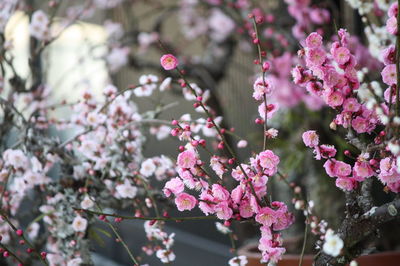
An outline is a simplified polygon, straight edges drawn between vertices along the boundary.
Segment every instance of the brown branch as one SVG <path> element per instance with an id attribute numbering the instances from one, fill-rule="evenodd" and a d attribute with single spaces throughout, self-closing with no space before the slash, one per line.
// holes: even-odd
<path id="1" fill-rule="evenodd" d="M 343 255 L 336 257 L 330 256 L 324 253 L 320 253 L 320 255 L 315 258 L 315 265 L 319 266 L 340 265 L 344 265 L 360 255 L 362 251 L 359 246 L 363 240 L 364 240 L 387 222 L 400 218 L 400 198 L 391 202 L 385 204 L 377 208 L 376 210 L 357 217 L 351 216 L 346 217 L 338 231 L 339 235 L 344 242 L 344 247 L 345 251 Z"/>

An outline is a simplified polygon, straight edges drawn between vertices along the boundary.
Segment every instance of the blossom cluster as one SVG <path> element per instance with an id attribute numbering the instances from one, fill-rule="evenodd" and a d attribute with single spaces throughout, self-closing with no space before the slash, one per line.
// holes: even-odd
<path id="1" fill-rule="evenodd" d="M 315 157 L 317 160 L 326 159 L 324 166 L 326 173 L 331 177 L 336 178 L 336 186 L 346 191 L 350 191 L 356 188 L 359 182 L 362 182 L 366 179 L 375 176 L 390 190 L 396 193 L 399 193 L 400 181 L 400 172 L 397 166 L 396 161 L 393 156 L 381 158 L 376 157 L 370 158 L 370 153 L 363 153 L 358 156 L 353 164 L 351 164 L 335 159 L 336 151 L 335 147 L 329 145 L 319 144 L 319 135 L 314 131 L 308 131 L 303 134 L 303 140 L 306 146 L 314 149 Z M 346 150 L 345 155 L 350 156 L 350 152 Z"/>
<path id="2" fill-rule="evenodd" d="M 277 262 L 285 251 L 282 245 L 281 235 L 277 232 L 290 226 L 294 220 L 294 216 L 289 212 L 287 207 L 284 203 L 276 201 L 270 202 L 267 198 L 267 184 L 269 179 L 277 173 L 277 169 L 280 159 L 272 150 L 265 150 L 250 159 L 248 164 L 238 162 L 235 158 L 228 158 L 213 154 L 210 159 L 209 165 L 214 174 L 209 173 L 206 167 L 206 163 L 201 158 L 199 149 L 208 150 L 206 141 L 193 134 L 194 126 L 175 120 L 171 123 L 176 126 L 171 132 L 172 136 L 177 136 L 188 144 L 181 146 L 176 162 L 178 175 L 166 182 L 163 190 L 166 197 L 173 197 L 178 211 L 192 211 L 196 206 L 206 215 L 216 215 L 218 219 L 225 221 L 225 225 L 229 226 L 232 221 L 239 220 L 254 220 L 260 227 L 261 237 L 259 243 L 259 248 L 263 256 L 262 262 Z M 259 109 L 261 118 L 269 119 L 277 108 L 273 103 L 266 106 L 265 98 L 273 91 L 273 86 L 263 75 L 255 81 L 253 88 L 253 97 L 257 100 L 264 100 Z M 208 128 L 214 128 L 217 140 L 217 150 L 223 150 L 227 144 L 223 135 L 227 131 L 215 123 L 214 117 L 208 116 L 206 126 Z M 223 182 L 228 175 L 240 183 L 230 191 Z M 195 108 L 201 107 L 206 110 L 209 116 L 211 109 L 203 103 L 201 96 L 196 96 Z M 189 86 L 195 96 L 202 92 Z M 268 70 L 267 61 L 264 65 L 264 71 Z M 198 192 L 194 195 L 188 191 Z M 213 177 L 218 177 L 216 181 Z"/>
<path id="3" fill-rule="evenodd" d="M 360 86 L 356 73 L 356 68 L 357 63 L 355 58 L 347 47 L 348 41 L 348 33 L 342 29 L 338 32 L 340 40 L 333 43 L 328 54 L 323 47 L 322 36 L 315 32 L 310 34 L 306 40 L 306 48 L 300 52 L 304 53 L 307 70 L 300 66 L 295 67 L 292 72 L 295 83 L 306 88 L 309 93 L 317 96 L 324 100 L 327 105 L 341 112 L 335 118 L 332 125 L 340 125 L 346 128 L 352 127 L 358 133 L 370 133 L 381 123 L 377 114 L 359 102 L 355 96 L 355 92 Z"/>

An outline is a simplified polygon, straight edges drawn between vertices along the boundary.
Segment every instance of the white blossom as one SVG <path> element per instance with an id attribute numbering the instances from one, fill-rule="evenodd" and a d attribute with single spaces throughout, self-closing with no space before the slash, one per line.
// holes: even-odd
<path id="1" fill-rule="evenodd" d="M 155 171 L 156 169 L 156 165 L 154 163 L 153 159 L 147 159 L 143 162 L 142 162 L 140 170 L 140 174 L 141 174 L 146 177 L 148 177 L 152 175 Z"/>
<path id="2" fill-rule="evenodd" d="M 229 263 L 229 266 L 243 266 L 247 265 L 248 261 L 246 256 L 240 255 L 242 256 L 233 257 L 235 258 L 230 259 L 228 263 Z"/>
<path id="3" fill-rule="evenodd" d="M 85 197 L 81 202 L 81 207 L 84 209 L 89 209 L 93 207 L 94 206 L 94 202 L 87 196 L 85 196 Z"/>
<path id="4" fill-rule="evenodd" d="M 168 263 L 174 261 L 176 257 L 174 253 L 171 251 L 169 250 L 165 250 L 161 249 L 156 252 L 156 256 L 164 263 Z"/>
<path id="5" fill-rule="evenodd" d="M 87 220 L 84 218 L 80 216 L 76 216 L 73 221 L 72 226 L 73 230 L 77 232 L 85 232 L 85 231 L 87 227 Z"/>
<path id="6" fill-rule="evenodd" d="M 328 229 L 325 235 L 325 242 L 323 246 L 323 250 L 325 253 L 334 257 L 337 257 L 340 253 L 344 245 L 344 243 L 342 239 L 337 235 L 334 234 L 333 230 L 329 229 Z"/>
<path id="7" fill-rule="evenodd" d="M 136 197 L 137 192 L 137 188 L 129 183 L 130 182 L 126 180 L 123 184 L 120 184 L 116 186 L 116 190 L 118 194 L 121 198 L 132 198 Z"/>

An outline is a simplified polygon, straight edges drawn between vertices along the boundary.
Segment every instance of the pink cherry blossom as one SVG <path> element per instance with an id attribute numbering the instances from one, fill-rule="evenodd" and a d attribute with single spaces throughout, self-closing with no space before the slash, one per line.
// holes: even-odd
<path id="1" fill-rule="evenodd" d="M 175 199 L 175 203 L 179 211 L 191 210 L 196 206 L 197 202 L 196 198 L 193 196 L 186 193 L 180 193 Z"/>
<path id="2" fill-rule="evenodd" d="M 241 201 L 239 209 L 240 216 L 244 218 L 248 218 L 253 216 L 255 212 L 253 208 L 248 199 L 245 199 Z"/>
<path id="3" fill-rule="evenodd" d="M 234 203 L 239 204 L 241 201 L 244 193 L 244 189 L 243 189 L 242 185 L 239 185 L 231 191 L 231 198 Z"/>
<path id="4" fill-rule="evenodd" d="M 274 210 L 268 207 L 264 207 L 260 209 L 255 218 L 256 221 L 261 224 L 265 226 L 270 226 L 274 223 L 276 222 L 276 214 Z"/>
<path id="5" fill-rule="evenodd" d="M 356 118 L 352 120 L 352 126 L 357 133 L 364 133 L 368 131 L 368 123 L 367 119 L 364 118 L 360 116 L 357 116 Z"/>
<path id="6" fill-rule="evenodd" d="M 178 166 L 182 168 L 191 168 L 195 166 L 196 164 L 197 158 L 196 153 L 192 150 L 186 150 L 178 155 L 177 162 Z"/>
<path id="7" fill-rule="evenodd" d="M 328 95 L 327 100 L 327 104 L 332 107 L 336 107 L 342 105 L 344 100 L 343 96 L 339 91 L 335 91 Z"/>
<path id="8" fill-rule="evenodd" d="M 223 201 L 228 201 L 229 197 L 230 199 L 230 195 L 229 193 L 222 185 L 218 184 L 213 184 L 212 187 L 212 194 L 214 198 L 214 200 Z"/>
<path id="9" fill-rule="evenodd" d="M 392 3 L 388 11 L 388 16 L 391 17 L 397 17 L 398 9 L 398 4 L 399 3 L 395 2 L 393 3 Z"/>
<path id="10" fill-rule="evenodd" d="M 332 177 L 336 177 L 335 167 L 336 161 L 335 159 L 330 159 L 332 160 L 328 160 L 324 163 L 323 167 L 324 167 L 326 172 L 328 175 L 328 176 Z"/>
<path id="11" fill-rule="evenodd" d="M 276 155 L 270 150 L 267 150 L 262 152 L 258 155 L 259 163 L 260 161 L 260 166 L 266 169 L 276 169 L 276 168 L 280 161 L 279 157 Z M 275 170 L 274 171 L 275 173 Z"/>
<path id="12" fill-rule="evenodd" d="M 259 105 L 258 110 L 259 114 L 261 118 L 265 119 L 265 114 L 267 109 L 267 119 L 271 119 L 276 112 L 279 108 L 280 107 L 276 104 L 268 104 L 266 108 L 265 103 L 263 103 Z"/>
<path id="13" fill-rule="evenodd" d="M 385 65 L 395 64 L 395 62 L 396 50 L 394 45 L 390 45 L 390 46 L 382 51 L 382 57 Z"/>
<path id="14" fill-rule="evenodd" d="M 202 212 L 206 215 L 208 215 L 214 213 L 215 213 L 215 205 L 214 198 L 208 191 L 204 190 L 200 195 L 199 199 L 201 200 L 199 203 L 199 207 Z"/>
<path id="15" fill-rule="evenodd" d="M 276 213 L 276 221 L 273 225 L 273 230 L 276 231 L 287 229 L 294 221 L 294 215 L 288 212 L 286 211 L 288 210 L 277 210 Z"/>
<path id="16" fill-rule="evenodd" d="M 352 178 L 346 177 L 341 177 L 336 179 L 336 186 L 341 189 L 345 191 L 349 191 L 353 190 L 356 186 L 357 184 Z"/>
<path id="17" fill-rule="evenodd" d="M 167 70 L 171 70 L 175 69 L 178 65 L 178 60 L 174 55 L 170 54 L 164 54 L 160 59 L 161 64 L 164 69 Z"/>
<path id="18" fill-rule="evenodd" d="M 310 66 L 320 66 L 325 62 L 326 58 L 326 54 L 324 50 L 320 48 L 311 48 L 306 51 L 306 57 L 307 65 Z"/>
<path id="19" fill-rule="evenodd" d="M 264 95 L 268 95 L 272 93 L 273 87 L 272 80 L 261 77 L 258 77 L 254 83 L 253 87 L 254 91 L 253 94 L 253 98 L 257 100 L 263 100 Z"/>
<path id="20" fill-rule="evenodd" d="M 317 48 L 321 46 L 322 44 L 322 36 L 317 33 L 318 32 L 312 32 L 306 39 L 306 46 L 309 48 Z"/>
<path id="21" fill-rule="evenodd" d="M 319 151 L 321 155 L 322 158 L 328 159 L 336 156 L 336 150 L 334 146 L 333 145 L 329 145 L 323 144 L 319 146 Z"/>
<path id="22" fill-rule="evenodd" d="M 343 106 L 344 111 L 349 112 L 355 112 L 359 111 L 361 105 L 358 102 L 356 98 L 348 98 L 344 101 Z"/>
<path id="23" fill-rule="evenodd" d="M 307 147 L 312 147 L 310 148 L 317 146 L 319 143 L 319 137 L 316 131 L 311 130 L 303 133 L 302 137 L 303 141 Z"/>
<path id="24" fill-rule="evenodd" d="M 374 175 L 374 172 L 369 163 L 365 161 L 357 161 L 354 166 L 354 170 L 357 175 L 358 176 L 362 178 L 368 178 Z"/>
<path id="25" fill-rule="evenodd" d="M 173 178 L 167 182 L 166 183 L 163 190 L 164 194 L 168 197 L 173 193 L 174 195 L 178 195 L 179 193 L 183 192 L 184 188 L 184 185 L 181 179 L 177 177 Z"/>
<path id="26" fill-rule="evenodd" d="M 219 219 L 224 220 L 229 220 L 232 216 L 233 212 L 231 208 L 229 207 L 227 202 L 219 202 L 215 207 L 216 214 Z"/>
<path id="27" fill-rule="evenodd" d="M 346 177 L 350 175 L 352 170 L 351 165 L 348 164 L 344 162 L 340 161 L 336 161 L 334 167 L 334 172 L 335 176 L 340 177 Z"/>
<path id="28" fill-rule="evenodd" d="M 387 20 L 386 25 L 386 29 L 390 34 L 395 35 L 397 34 L 397 21 L 396 17 L 391 17 Z"/>
<path id="29" fill-rule="evenodd" d="M 385 67 L 381 73 L 383 82 L 388 85 L 390 86 L 396 84 L 397 80 L 396 70 L 396 66 L 395 64 L 391 64 L 386 66 Z"/>
<path id="30" fill-rule="evenodd" d="M 340 47 L 336 49 L 334 49 L 332 54 L 334 59 L 339 65 L 343 65 L 347 63 L 350 59 L 350 51 L 345 47 Z"/>

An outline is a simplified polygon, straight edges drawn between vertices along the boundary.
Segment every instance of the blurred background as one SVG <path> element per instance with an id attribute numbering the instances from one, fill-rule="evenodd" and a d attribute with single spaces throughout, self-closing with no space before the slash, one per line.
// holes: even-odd
<path id="1" fill-rule="evenodd" d="M 257 106 L 252 97 L 252 83 L 259 70 L 253 63 L 257 55 L 245 30 L 246 14 L 256 6 L 271 18 L 263 30 L 263 41 L 272 64 L 271 75 L 277 82 L 277 92 L 272 100 L 278 102 L 281 107 L 278 115 L 269 124 L 280 130 L 279 138 L 268 143 L 269 147 L 281 155 L 281 171 L 289 175 L 290 180 L 310 189 L 306 191 L 308 197 L 318 203 L 315 211 L 333 227 L 337 226 L 339 220 L 338 213 L 343 213 L 343 193 L 335 188 L 333 179 L 327 178 L 321 163 L 314 160 L 311 152 L 306 150 L 301 140 L 301 135 L 307 128 L 319 131 L 323 142 L 338 145 L 340 154 L 348 147 L 340 137 L 333 137 L 329 124 L 335 114 L 306 95 L 291 83 L 291 59 L 299 48 L 299 41 L 291 34 L 295 19 L 288 14 L 286 2 L 281 0 L 249 1 L 249 5 L 233 10 L 227 5 L 215 6 L 208 1 L 159 0 L 127 1 L 113 7 L 111 0 L 108 8 L 96 10 L 95 14 L 84 16 L 75 24 L 67 28 L 44 52 L 42 61 L 46 82 L 53 90 L 54 101 L 66 100 L 72 102 L 79 100 L 83 91 L 89 88 L 99 99 L 105 84 L 112 83 L 121 90 L 136 84 L 142 74 L 155 74 L 162 79 L 171 75 L 160 68 L 159 59 L 164 52 L 157 42 L 160 38 L 167 48 L 178 56 L 189 79 L 203 89 L 210 90 L 210 104 L 217 114 L 224 117 L 222 125 L 226 128 L 235 128 L 235 134 L 250 143 L 249 147 L 237 151 L 241 159 L 245 160 L 262 145 L 262 129 L 253 122 L 257 116 Z M 229 236 L 217 233 L 214 221 L 190 221 L 182 223 L 167 223 L 167 231 L 176 233 L 174 250 L 177 256 L 175 266 L 225 265 L 231 256 Z M 329 11 L 331 19 L 319 26 L 329 35 L 336 28 L 345 27 L 361 43 L 365 41 L 361 19 L 345 1 L 323 0 L 309 4 Z M 174 103 L 178 104 L 160 115 L 158 119 L 173 120 L 187 113 L 198 119 L 202 114 L 194 112 L 191 102 L 185 100 L 179 85 L 166 92 L 158 92 L 147 98 L 134 99 L 140 111 L 152 110 L 163 104 Z M 22 75 L 29 70 L 26 59 L 29 54 L 28 16 L 22 12 L 17 12 L 7 26 L 6 37 L 14 40 L 15 61 Z M 124 249 L 111 238 L 103 237 L 98 241 L 94 241 L 94 252 L 110 260 L 98 258 L 94 265 L 129 265 L 129 258 Z M 133 253 L 139 254 L 145 242 L 142 222 L 124 221 L 118 225 Z M 155 156 L 161 152 L 173 158 L 178 154 L 179 142 L 173 138 L 160 141 L 155 135 L 148 137 L 143 153 L 145 157 Z M 215 37 L 215 29 L 206 28 L 213 13 L 221 12 L 227 24 L 223 28 L 229 27 L 229 20 L 239 26 L 225 36 L 221 33 Z M 283 234 L 295 242 L 293 252 L 299 252 L 304 228 L 301 213 L 295 212 L 299 221 Z M 269 191 L 274 199 L 290 202 L 291 195 L 287 187 L 273 179 Z M 246 239 L 238 245 L 259 239 L 253 227 L 238 224 L 239 239 Z M 72 7 L 82 8 L 82 1 L 62 1 L 59 13 L 67 12 Z M 69 116 L 68 109 L 61 108 L 51 114 L 58 118 Z M 47 1 L 31 1 L 35 9 L 46 8 Z M 111 24 L 116 22 L 123 30 L 116 43 L 113 39 L 118 33 Z M 160 265 L 159 260 L 153 256 L 143 259 L 151 265 Z M 128 48 L 125 58 L 119 49 Z M 375 59 L 371 58 L 369 63 L 380 65 Z M 231 143 L 235 143 L 239 140 L 232 135 Z M 306 251 L 313 252 L 313 247 L 309 246 Z M 180 214 L 171 212 L 171 216 Z"/>

